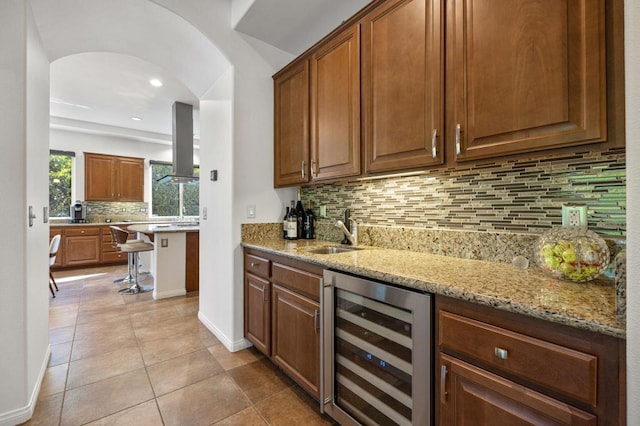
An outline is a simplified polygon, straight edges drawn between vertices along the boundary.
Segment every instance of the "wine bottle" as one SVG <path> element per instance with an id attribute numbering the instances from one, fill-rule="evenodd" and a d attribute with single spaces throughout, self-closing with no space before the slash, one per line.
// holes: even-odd
<path id="1" fill-rule="evenodd" d="M 303 227 L 303 239 L 315 239 L 315 230 L 314 221 L 315 219 L 312 208 L 312 201 L 308 201 L 308 207 L 304 214 Z"/>
<path id="2" fill-rule="evenodd" d="M 303 232 L 304 220 L 305 211 L 302 205 L 302 203 L 300 199 L 298 199 L 296 206 L 297 229 L 297 238 L 302 240 L 303 236 Z"/>
<path id="3" fill-rule="evenodd" d="M 283 238 L 286 239 L 287 239 L 288 220 L 289 209 L 288 205 L 285 210 L 285 212 L 283 220 Z"/>
<path id="4" fill-rule="evenodd" d="M 287 233 L 287 240 L 297 240 L 297 218 L 295 208 L 295 204 L 292 199 L 287 222 L 288 222 Z"/>

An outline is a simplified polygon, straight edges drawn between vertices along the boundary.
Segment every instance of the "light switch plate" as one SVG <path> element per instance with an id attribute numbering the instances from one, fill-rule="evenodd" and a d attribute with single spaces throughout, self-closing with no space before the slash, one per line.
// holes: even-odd
<path id="1" fill-rule="evenodd" d="M 161 241 L 161 247 L 165 248 L 168 247 L 168 238 L 162 238 Z"/>
<path id="2" fill-rule="evenodd" d="M 254 204 L 250 204 L 248 205 L 247 206 L 247 218 L 255 218 L 256 216 L 256 205 Z"/>

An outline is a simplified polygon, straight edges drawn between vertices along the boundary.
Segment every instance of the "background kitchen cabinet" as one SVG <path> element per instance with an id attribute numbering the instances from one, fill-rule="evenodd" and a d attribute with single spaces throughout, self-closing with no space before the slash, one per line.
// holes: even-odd
<path id="1" fill-rule="evenodd" d="M 436 297 L 438 362 L 436 372 L 436 400 L 438 425 L 472 424 L 477 425 L 513 424 L 624 425 L 625 377 L 623 372 L 625 347 L 623 340 L 604 335 L 562 326 L 533 318 L 501 311 L 488 307 L 440 296 Z"/>
<path id="2" fill-rule="evenodd" d="M 111 156 L 91 153 L 85 153 L 85 201 L 144 201 L 144 159 L 138 158 Z"/>
<path id="3" fill-rule="evenodd" d="M 186 232 L 186 238 L 185 281 L 185 289 L 187 293 L 199 291 L 199 232 Z"/>
<path id="4" fill-rule="evenodd" d="M 476 1 L 468 0 L 449 0 L 447 4 L 447 73 L 448 79 L 447 96 L 448 138 L 455 146 L 456 160 L 469 160 L 602 141 L 606 139 L 605 18 L 605 0 Z"/>
<path id="5" fill-rule="evenodd" d="M 310 169 L 311 181 L 319 181 L 327 179 L 359 175 L 361 173 L 360 160 L 360 31 L 359 25 L 353 25 L 314 49 L 310 59 L 311 75 L 311 164 Z"/>
<path id="6" fill-rule="evenodd" d="M 289 66 L 274 76 L 274 173 L 274 183 L 275 187 L 307 183 L 309 178 L 310 159 L 309 148 L 309 67 L 308 60 L 304 59 Z"/>
<path id="7" fill-rule="evenodd" d="M 101 263 L 118 263 L 127 262 L 128 258 L 128 254 L 121 252 L 118 248 L 114 246 L 112 235 L 109 226 L 102 226 L 101 229 L 101 256 L 100 254 Z M 135 239 L 135 233 L 129 235 L 129 239 Z"/>
<path id="8" fill-rule="evenodd" d="M 244 299 L 244 333 L 246 338 L 253 343 L 255 347 L 266 355 L 271 357 L 271 283 L 269 282 L 270 270 L 270 260 L 251 254 L 245 254 Z"/>
<path id="9" fill-rule="evenodd" d="M 99 227 L 75 227 L 65 229 L 63 241 L 64 249 L 64 266 L 69 266 L 95 264 L 99 263 L 101 260 L 100 252 L 101 254 L 101 231 Z"/>
<path id="10" fill-rule="evenodd" d="M 61 238 L 55 262 L 52 266 L 53 268 L 62 267 L 64 260 L 64 236 L 62 227 L 50 227 L 50 241 L 56 235 L 60 235 Z"/>
<path id="11" fill-rule="evenodd" d="M 365 153 L 365 169 L 367 173 L 416 168 L 443 163 L 444 158 L 442 133 L 443 127 L 443 97 L 441 19 L 441 2 L 422 0 L 390 0 L 382 3 L 362 19 L 362 113 Z"/>

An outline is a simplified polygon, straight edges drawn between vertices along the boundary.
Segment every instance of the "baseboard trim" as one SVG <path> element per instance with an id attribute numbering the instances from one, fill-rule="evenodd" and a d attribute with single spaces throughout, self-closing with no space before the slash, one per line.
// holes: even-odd
<path id="1" fill-rule="evenodd" d="M 249 347 L 252 346 L 251 342 L 243 338 L 236 341 L 233 341 L 230 339 L 219 329 L 200 311 L 198 313 L 198 318 L 206 328 L 214 334 L 227 349 L 231 352 L 236 352 Z"/>
<path id="2" fill-rule="evenodd" d="M 157 299 L 161 299 L 186 295 L 186 290 L 184 289 L 175 290 L 162 292 L 160 293 L 156 292 L 155 287 L 153 293 L 153 298 L 157 300 Z"/>
<path id="3" fill-rule="evenodd" d="M 0 426 L 12 426 L 23 423 L 32 418 L 35 408 L 41 387 L 49 362 L 51 354 L 51 346 L 47 344 L 47 347 L 42 365 L 41 366 L 35 386 L 27 405 L 18 409 L 3 413 L 0 413 Z"/>

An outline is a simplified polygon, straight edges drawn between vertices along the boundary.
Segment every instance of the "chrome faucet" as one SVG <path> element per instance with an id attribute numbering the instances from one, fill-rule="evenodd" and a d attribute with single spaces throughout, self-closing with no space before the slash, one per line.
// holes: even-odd
<path id="1" fill-rule="evenodd" d="M 358 242 L 358 234 L 357 223 L 353 218 L 348 218 L 351 223 L 351 227 L 352 231 L 350 232 L 345 225 L 343 221 L 339 220 L 335 221 L 335 226 L 341 230 L 344 234 L 349 244 L 354 245 L 352 246 L 357 246 Z"/>

